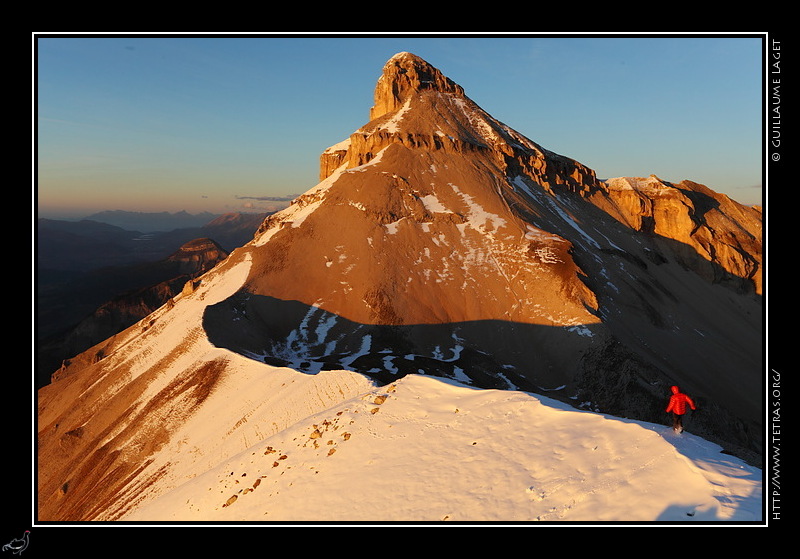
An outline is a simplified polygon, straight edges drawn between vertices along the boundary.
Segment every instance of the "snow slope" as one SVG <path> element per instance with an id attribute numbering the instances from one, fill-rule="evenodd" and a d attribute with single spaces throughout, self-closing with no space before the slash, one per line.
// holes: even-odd
<path id="1" fill-rule="evenodd" d="M 762 471 L 724 453 L 720 447 L 691 434 L 691 417 L 686 431 L 678 436 L 667 426 L 622 419 L 590 411 L 582 411 L 546 397 L 519 391 L 478 389 L 450 380 L 421 374 L 405 376 L 384 387 L 353 371 L 322 371 L 314 375 L 272 366 L 210 345 L 201 333 L 192 343 L 201 345 L 188 353 L 227 360 L 225 379 L 174 433 L 149 468 L 168 472 L 153 486 L 143 488 L 139 502 L 120 518 L 121 522 L 359 522 L 584 522 L 749 522 L 762 520 Z M 198 323 L 203 308 L 223 298 L 240 284 L 250 261 L 247 255 L 227 273 L 211 272 L 201 289 L 179 298 L 155 340 L 143 341 L 152 350 L 187 343 L 177 322 Z"/>
<path id="2" fill-rule="evenodd" d="M 129 514 L 121 521 L 332 522 L 472 522 L 598 521 L 705 522 L 762 520 L 762 471 L 721 452 L 721 448 L 687 432 L 677 435 L 668 427 L 575 410 L 551 399 L 523 392 L 474 389 L 452 381 L 412 374 L 388 386 L 375 388 L 311 416 L 261 440 Z M 317 375 L 334 384 L 351 372 L 329 371 Z M 280 375 L 308 376 L 281 368 Z M 215 429 L 215 425 L 196 423 L 196 429 Z"/>
<path id="3" fill-rule="evenodd" d="M 627 420 L 570 407 L 553 399 L 521 391 L 477 389 L 454 381 L 421 374 L 405 376 L 384 387 L 353 371 L 321 371 L 314 375 L 272 366 L 211 345 L 199 327 L 203 309 L 229 295 L 242 283 L 251 262 L 247 254 L 210 272 L 196 291 L 179 296 L 171 309 L 158 314 L 157 326 L 134 338 L 124 340 L 120 359 L 137 363 L 135 370 L 149 370 L 175 347 L 182 347 L 181 357 L 168 360 L 176 367 L 184 360 L 225 362 L 225 373 L 206 399 L 171 430 L 169 440 L 127 489 L 123 514 L 114 518 L 122 523 L 191 522 L 389 523 L 548 522 L 754 522 L 762 520 L 762 472 L 689 432 L 677 435 L 667 426 Z M 167 367 L 141 396 L 155 398 L 174 374 Z"/>

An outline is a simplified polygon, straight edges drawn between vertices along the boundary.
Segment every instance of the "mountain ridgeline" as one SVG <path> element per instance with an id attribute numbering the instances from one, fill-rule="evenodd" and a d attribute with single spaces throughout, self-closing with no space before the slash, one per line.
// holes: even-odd
<path id="1" fill-rule="evenodd" d="M 74 356 L 80 359 L 89 356 L 84 351 L 138 322 L 163 305 L 170 304 L 173 298 L 189 286 L 201 275 L 226 258 L 228 254 L 212 239 L 200 238 L 186 243 L 166 259 L 151 264 L 122 268 L 118 273 L 137 277 L 143 286 L 129 290 L 106 301 L 72 327 L 39 343 L 37 358 L 41 364 L 61 364 L 56 372 L 51 371 L 51 381 L 58 380 L 60 371 L 70 365 Z"/>
<path id="2" fill-rule="evenodd" d="M 692 422 L 692 431 L 752 460 L 762 453 L 761 365 L 762 361 L 762 216 L 759 208 L 747 207 L 692 181 L 672 183 L 653 176 L 601 180 L 585 165 L 548 150 L 490 116 L 438 70 L 412 53 L 398 53 L 387 62 L 377 84 L 369 122 L 320 156 L 320 182 L 282 211 L 267 217 L 251 241 L 199 279 L 196 286 L 138 324 L 90 349 L 91 359 L 76 359 L 59 372 L 59 380 L 39 391 L 40 513 L 48 518 L 117 519 L 163 474 L 146 468 L 173 433 L 210 397 L 216 384 L 235 377 L 232 354 L 264 364 L 264 375 L 279 366 L 314 375 L 328 369 L 355 371 L 383 385 L 410 373 L 449 378 L 479 388 L 520 390 L 543 394 L 590 410 L 662 423 L 669 386 L 677 384 L 695 397 L 700 407 Z M 103 470 L 117 473 L 99 494 L 91 492 Z M 179 314 L 193 303 L 204 308 L 194 323 Z M 89 418 L 81 409 L 105 409 Z M 79 405 L 68 398 L 81 393 Z"/>

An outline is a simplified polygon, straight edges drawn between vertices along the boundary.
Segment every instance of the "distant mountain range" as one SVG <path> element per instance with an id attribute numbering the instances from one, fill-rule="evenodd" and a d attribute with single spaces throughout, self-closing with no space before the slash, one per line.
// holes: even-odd
<path id="1" fill-rule="evenodd" d="M 185 226 L 192 216 L 182 212 L 168 215 L 176 217 L 175 226 L 162 232 L 147 233 L 93 220 L 70 221 L 39 219 L 37 223 L 36 326 L 37 343 L 36 386 L 45 385 L 64 359 L 68 359 L 98 341 L 115 334 L 152 311 L 178 292 L 190 276 L 206 271 L 213 266 L 198 265 L 190 269 L 178 264 L 178 255 L 186 254 L 186 247 L 196 246 L 201 239 L 216 252 L 224 255 L 252 239 L 253 234 L 268 214 L 231 213 L 218 216 L 203 214 L 211 219 L 200 226 Z M 121 223 L 128 217 L 132 224 L 138 214 L 157 217 L 163 214 L 140 214 L 125 212 L 102 212 L 93 216 L 97 220 L 118 216 Z"/>
<path id="2" fill-rule="evenodd" d="M 141 214 L 114 211 L 98 213 L 79 221 L 71 221 L 42 218 L 37 220 L 37 249 L 36 258 L 39 274 L 51 271 L 86 271 L 104 267 L 156 261 L 167 257 L 185 243 L 195 238 L 208 237 L 219 243 L 222 248 L 229 251 L 251 240 L 253 232 L 263 221 L 268 213 L 201 214 L 204 220 L 198 220 L 200 215 L 187 218 L 185 212 L 162 215 L 176 218 L 172 227 L 162 223 L 162 229 L 155 230 L 145 227 L 133 227 L 137 222 L 141 225 L 150 218 L 154 224 L 157 216 L 162 214 Z M 125 221 L 129 222 L 128 226 L 122 225 Z"/>
<path id="3" fill-rule="evenodd" d="M 89 215 L 85 219 L 91 221 L 95 221 L 112 225 L 125 229 L 146 233 L 171 231 L 175 229 L 201 227 L 224 214 L 205 212 L 191 214 L 185 211 L 173 212 L 139 212 L 120 210 L 107 210 Z"/>

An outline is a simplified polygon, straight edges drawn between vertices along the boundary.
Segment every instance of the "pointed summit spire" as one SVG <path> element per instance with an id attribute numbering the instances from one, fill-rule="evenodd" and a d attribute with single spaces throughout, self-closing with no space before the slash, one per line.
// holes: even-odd
<path id="1" fill-rule="evenodd" d="M 370 121 L 389 112 L 397 111 L 412 93 L 425 89 L 435 89 L 442 92 L 460 95 L 464 94 L 463 88 L 445 76 L 437 69 L 418 56 L 407 52 L 400 52 L 391 57 L 384 66 L 382 74 L 377 83 L 374 95 L 374 104 L 370 112 Z"/>

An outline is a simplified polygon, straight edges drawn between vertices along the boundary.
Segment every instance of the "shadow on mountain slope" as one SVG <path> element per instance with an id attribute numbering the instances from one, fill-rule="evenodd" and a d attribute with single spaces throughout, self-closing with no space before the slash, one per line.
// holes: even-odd
<path id="1" fill-rule="evenodd" d="M 206 309 L 202 324 L 212 344 L 271 365 L 288 367 L 307 374 L 339 369 L 359 372 L 384 385 L 408 374 L 416 373 L 452 379 L 483 389 L 512 389 L 542 394 L 573 405 L 638 420 L 669 424 L 664 408 L 674 376 L 610 336 L 602 324 L 561 327 L 490 320 L 443 324 L 389 325 L 360 324 L 312 305 L 242 292 Z M 687 387 L 702 408 L 690 418 L 693 432 L 715 442 L 742 458 L 758 463 L 762 445 L 760 423 L 751 417 L 760 415 L 758 379 L 749 386 L 752 410 L 743 410 L 741 402 L 723 388 L 730 378 L 705 379 Z M 686 352 L 696 351 L 687 345 Z"/>
<path id="2" fill-rule="evenodd" d="M 240 292 L 227 300 L 207 308 L 204 317 L 204 328 L 213 344 L 270 364 L 290 367 L 306 373 L 337 369 L 356 371 L 385 384 L 409 373 L 421 373 L 451 378 L 484 388 L 539 390 L 553 389 L 564 384 L 562 370 L 575 365 L 575 356 L 592 345 L 591 327 L 552 328 L 494 320 L 444 324 L 388 325 L 358 323 L 320 308 L 299 302 Z"/>

